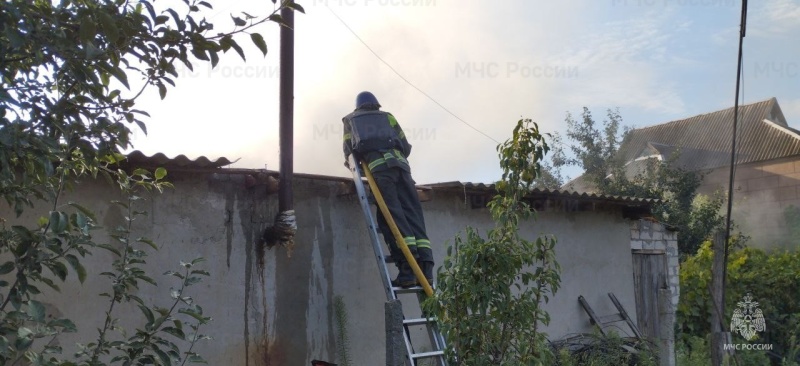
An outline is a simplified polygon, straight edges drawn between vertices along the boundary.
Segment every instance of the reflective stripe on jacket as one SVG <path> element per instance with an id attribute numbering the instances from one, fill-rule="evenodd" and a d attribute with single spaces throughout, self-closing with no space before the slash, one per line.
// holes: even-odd
<path id="1" fill-rule="evenodd" d="M 410 168 L 407 159 L 411 151 L 411 145 L 409 144 L 403 131 L 396 119 L 391 113 L 385 112 L 381 112 L 386 114 L 389 120 L 390 125 L 394 128 L 398 136 L 401 140 L 401 148 L 374 151 L 365 153 L 361 157 L 368 165 L 370 171 L 375 172 L 394 167 L 398 167 L 402 169 L 410 172 Z M 344 126 L 343 131 L 343 149 L 346 161 L 353 150 L 353 146 L 351 146 L 351 133 L 349 124 L 346 120 L 353 114 L 343 117 Z"/>

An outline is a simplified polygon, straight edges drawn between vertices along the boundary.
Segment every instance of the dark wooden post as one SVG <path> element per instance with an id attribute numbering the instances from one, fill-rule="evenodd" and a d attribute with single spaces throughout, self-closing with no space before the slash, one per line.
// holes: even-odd
<path id="1" fill-rule="evenodd" d="M 730 336 L 724 327 L 725 317 L 725 279 L 724 281 L 726 262 L 725 254 L 726 244 L 726 231 L 720 231 L 715 234 L 713 241 L 713 254 L 712 271 L 711 294 L 712 303 L 711 320 L 711 346 L 712 366 L 718 366 L 722 365 L 724 354 L 724 344 L 730 342 Z"/>

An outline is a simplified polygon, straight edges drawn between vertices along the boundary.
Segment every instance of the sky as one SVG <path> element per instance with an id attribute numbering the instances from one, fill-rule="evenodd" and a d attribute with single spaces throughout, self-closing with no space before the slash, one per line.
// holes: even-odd
<path id="1" fill-rule="evenodd" d="M 395 115 L 413 146 L 410 162 L 417 184 L 456 181 L 490 183 L 500 178 L 496 146 L 509 137 L 519 118 L 531 118 L 543 132 L 566 132 L 565 114 L 579 115 L 586 106 L 600 122 L 608 109 L 618 109 L 626 125 L 644 127 L 734 106 L 741 0 L 502 0 L 297 0 L 307 12 L 295 16 L 294 172 L 348 177 L 341 150 L 341 117 L 352 111 L 357 93 L 366 90 L 374 93 L 384 108 Z M 259 27 L 270 49 L 264 57 L 246 36 L 239 41 L 245 47 L 246 63 L 231 51 L 214 70 L 205 64 L 196 64 L 194 72 L 182 67 L 176 84 L 162 101 L 154 89 L 141 96 L 136 107 L 149 112 L 148 133 L 136 132 L 134 148 L 149 154 L 224 157 L 236 162 L 230 167 L 279 170 L 278 122 L 279 32 L 275 23 Z M 750 1 L 744 43 L 741 101 L 749 103 L 776 97 L 791 127 L 800 128 L 800 0 Z M 234 27 L 229 14 L 268 14 L 274 9 L 271 0 L 217 0 L 207 16 L 220 30 Z M 567 171 L 573 178 L 580 171 Z"/>

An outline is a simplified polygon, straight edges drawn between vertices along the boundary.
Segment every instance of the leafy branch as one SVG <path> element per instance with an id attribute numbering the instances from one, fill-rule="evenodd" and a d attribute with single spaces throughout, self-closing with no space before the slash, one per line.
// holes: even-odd
<path id="1" fill-rule="evenodd" d="M 73 365 L 99 365 L 122 353 L 150 364 L 165 364 L 165 359 L 151 346 L 159 344 L 172 361 L 182 359 L 184 363 L 202 360 L 193 350 L 196 341 L 207 338 L 197 331 L 209 320 L 183 291 L 206 272 L 180 272 L 189 281 L 178 287 L 178 297 L 168 309 L 148 308 L 165 323 L 151 324 L 127 341 L 113 339 L 110 331 L 120 329 L 113 314 L 120 310 L 116 303 L 131 302 L 144 305 L 136 295 L 139 283 L 156 283 L 142 268 L 147 254 L 139 247 L 144 244 L 155 246 L 149 239 L 131 237 L 133 220 L 145 214 L 131 208 L 142 199 L 133 192 L 166 187 L 166 170 L 125 172 L 119 168 L 123 152 L 131 147 L 132 127 L 137 126 L 146 133 L 147 111 L 136 109 L 136 99 L 149 87 L 155 86 L 163 99 L 178 76 L 176 60 L 190 67 L 198 61 L 217 65 L 221 54 L 232 49 L 245 59 L 237 38 L 244 33 L 264 55 L 268 49 L 255 27 L 271 21 L 281 24 L 278 12 L 283 9 L 304 10 L 292 0 L 281 1 L 273 12 L 257 16 L 232 17 L 233 28 L 209 37 L 214 25 L 203 16 L 202 8 L 212 9 L 208 1 L 182 0 L 186 7 L 168 6 L 156 14 L 153 0 L 44 1 L 6 0 L 0 12 L 0 194 L 17 218 L 0 220 L 0 364 Z M 78 326 L 68 319 L 52 318 L 41 299 L 52 297 L 71 270 L 82 283 L 89 274 L 82 261 L 96 247 L 115 254 L 112 270 L 103 275 L 112 279 L 109 303 L 96 343 L 77 352 L 80 363 L 59 360 L 62 351 L 56 342 L 60 333 L 75 332 Z M 112 234 L 113 244 L 96 244 L 92 238 L 98 220 L 91 211 L 78 202 L 63 202 L 63 193 L 82 180 L 94 180 L 102 176 L 121 186 L 126 201 L 115 203 L 127 212 L 127 225 Z M 189 353 L 177 354 L 161 334 L 183 326 L 173 323 L 179 318 L 191 320 L 192 331 L 181 338 L 189 343 Z M 25 226 L 23 212 L 47 206 L 49 210 L 38 214 Z M 153 343 L 139 348 L 143 339 Z"/>
<path id="2" fill-rule="evenodd" d="M 441 328 L 449 343 L 448 355 L 452 362 L 464 365 L 490 365 L 547 363 L 552 357 L 547 346 L 545 335 L 539 330 L 539 325 L 548 325 L 550 318 L 542 306 L 560 286 L 560 268 L 555 259 L 555 238 L 546 235 L 529 242 L 519 234 L 520 221 L 534 218 L 535 213 L 526 198 L 541 173 L 540 162 L 548 151 L 548 147 L 536 124 L 529 120 L 520 120 L 513 132 L 513 137 L 497 147 L 504 175 L 496 185 L 498 194 L 487 204 L 496 226 L 483 238 L 476 228 L 467 227 L 465 237 L 456 236 L 454 244 L 447 249 L 447 257 L 439 274 L 439 286 L 433 297 L 427 299 L 423 305 L 426 311 L 437 316 L 441 323 Z"/>

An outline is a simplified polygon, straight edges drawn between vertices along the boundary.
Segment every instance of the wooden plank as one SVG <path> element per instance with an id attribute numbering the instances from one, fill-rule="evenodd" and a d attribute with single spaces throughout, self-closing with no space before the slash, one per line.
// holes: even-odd
<path id="1" fill-rule="evenodd" d="M 647 292 L 643 290 L 643 263 L 646 256 L 634 254 L 632 257 L 633 261 L 634 297 L 635 299 L 637 323 L 644 333 L 647 334 L 646 309 L 645 304 L 647 297 Z"/>
<path id="2" fill-rule="evenodd" d="M 620 312 L 620 313 L 634 333 L 641 340 L 642 336 L 637 327 L 632 321 L 625 310 L 619 302 L 615 295 L 609 291 L 608 295 L 611 299 L 615 306 Z"/>
<path id="3" fill-rule="evenodd" d="M 601 324 L 597 316 L 588 304 L 585 299 L 581 294 L 578 299 L 580 304 L 588 314 L 590 318 L 591 324 L 597 325 L 599 330 L 600 330 L 601 334 L 606 335 L 606 333 Z"/>
<path id="4" fill-rule="evenodd" d="M 621 321 L 625 320 L 623 316 L 618 313 L 599 317 L 599 322 L 604 325 L 609 323 Z"/>
<path id="5" fill-rule="evenodd" d="M 651 300 L 651 292 L 648 280 L 651 272 L 650 266 L 649 255 L 643 255 L 638 253 L 633 255 L 634 269 L 634 279 L 637 323 L 644 333 L 649 337 L 649 331 L 652 326 L 652 320 L 650 308 L 652 303 Z"/>
<path id="6" fill-rule="evenodd" d="M 635 295 L 636 303 L 636 317 L 639 330 L 642 336 L 654 341 L 659 340 L 661 327 L 658 309 L 659 299 L 658 294 L 660 289 L 667 288 L 667 258 L 666 254 L 656 255 L 652 253 L 633 254 Z"/>

